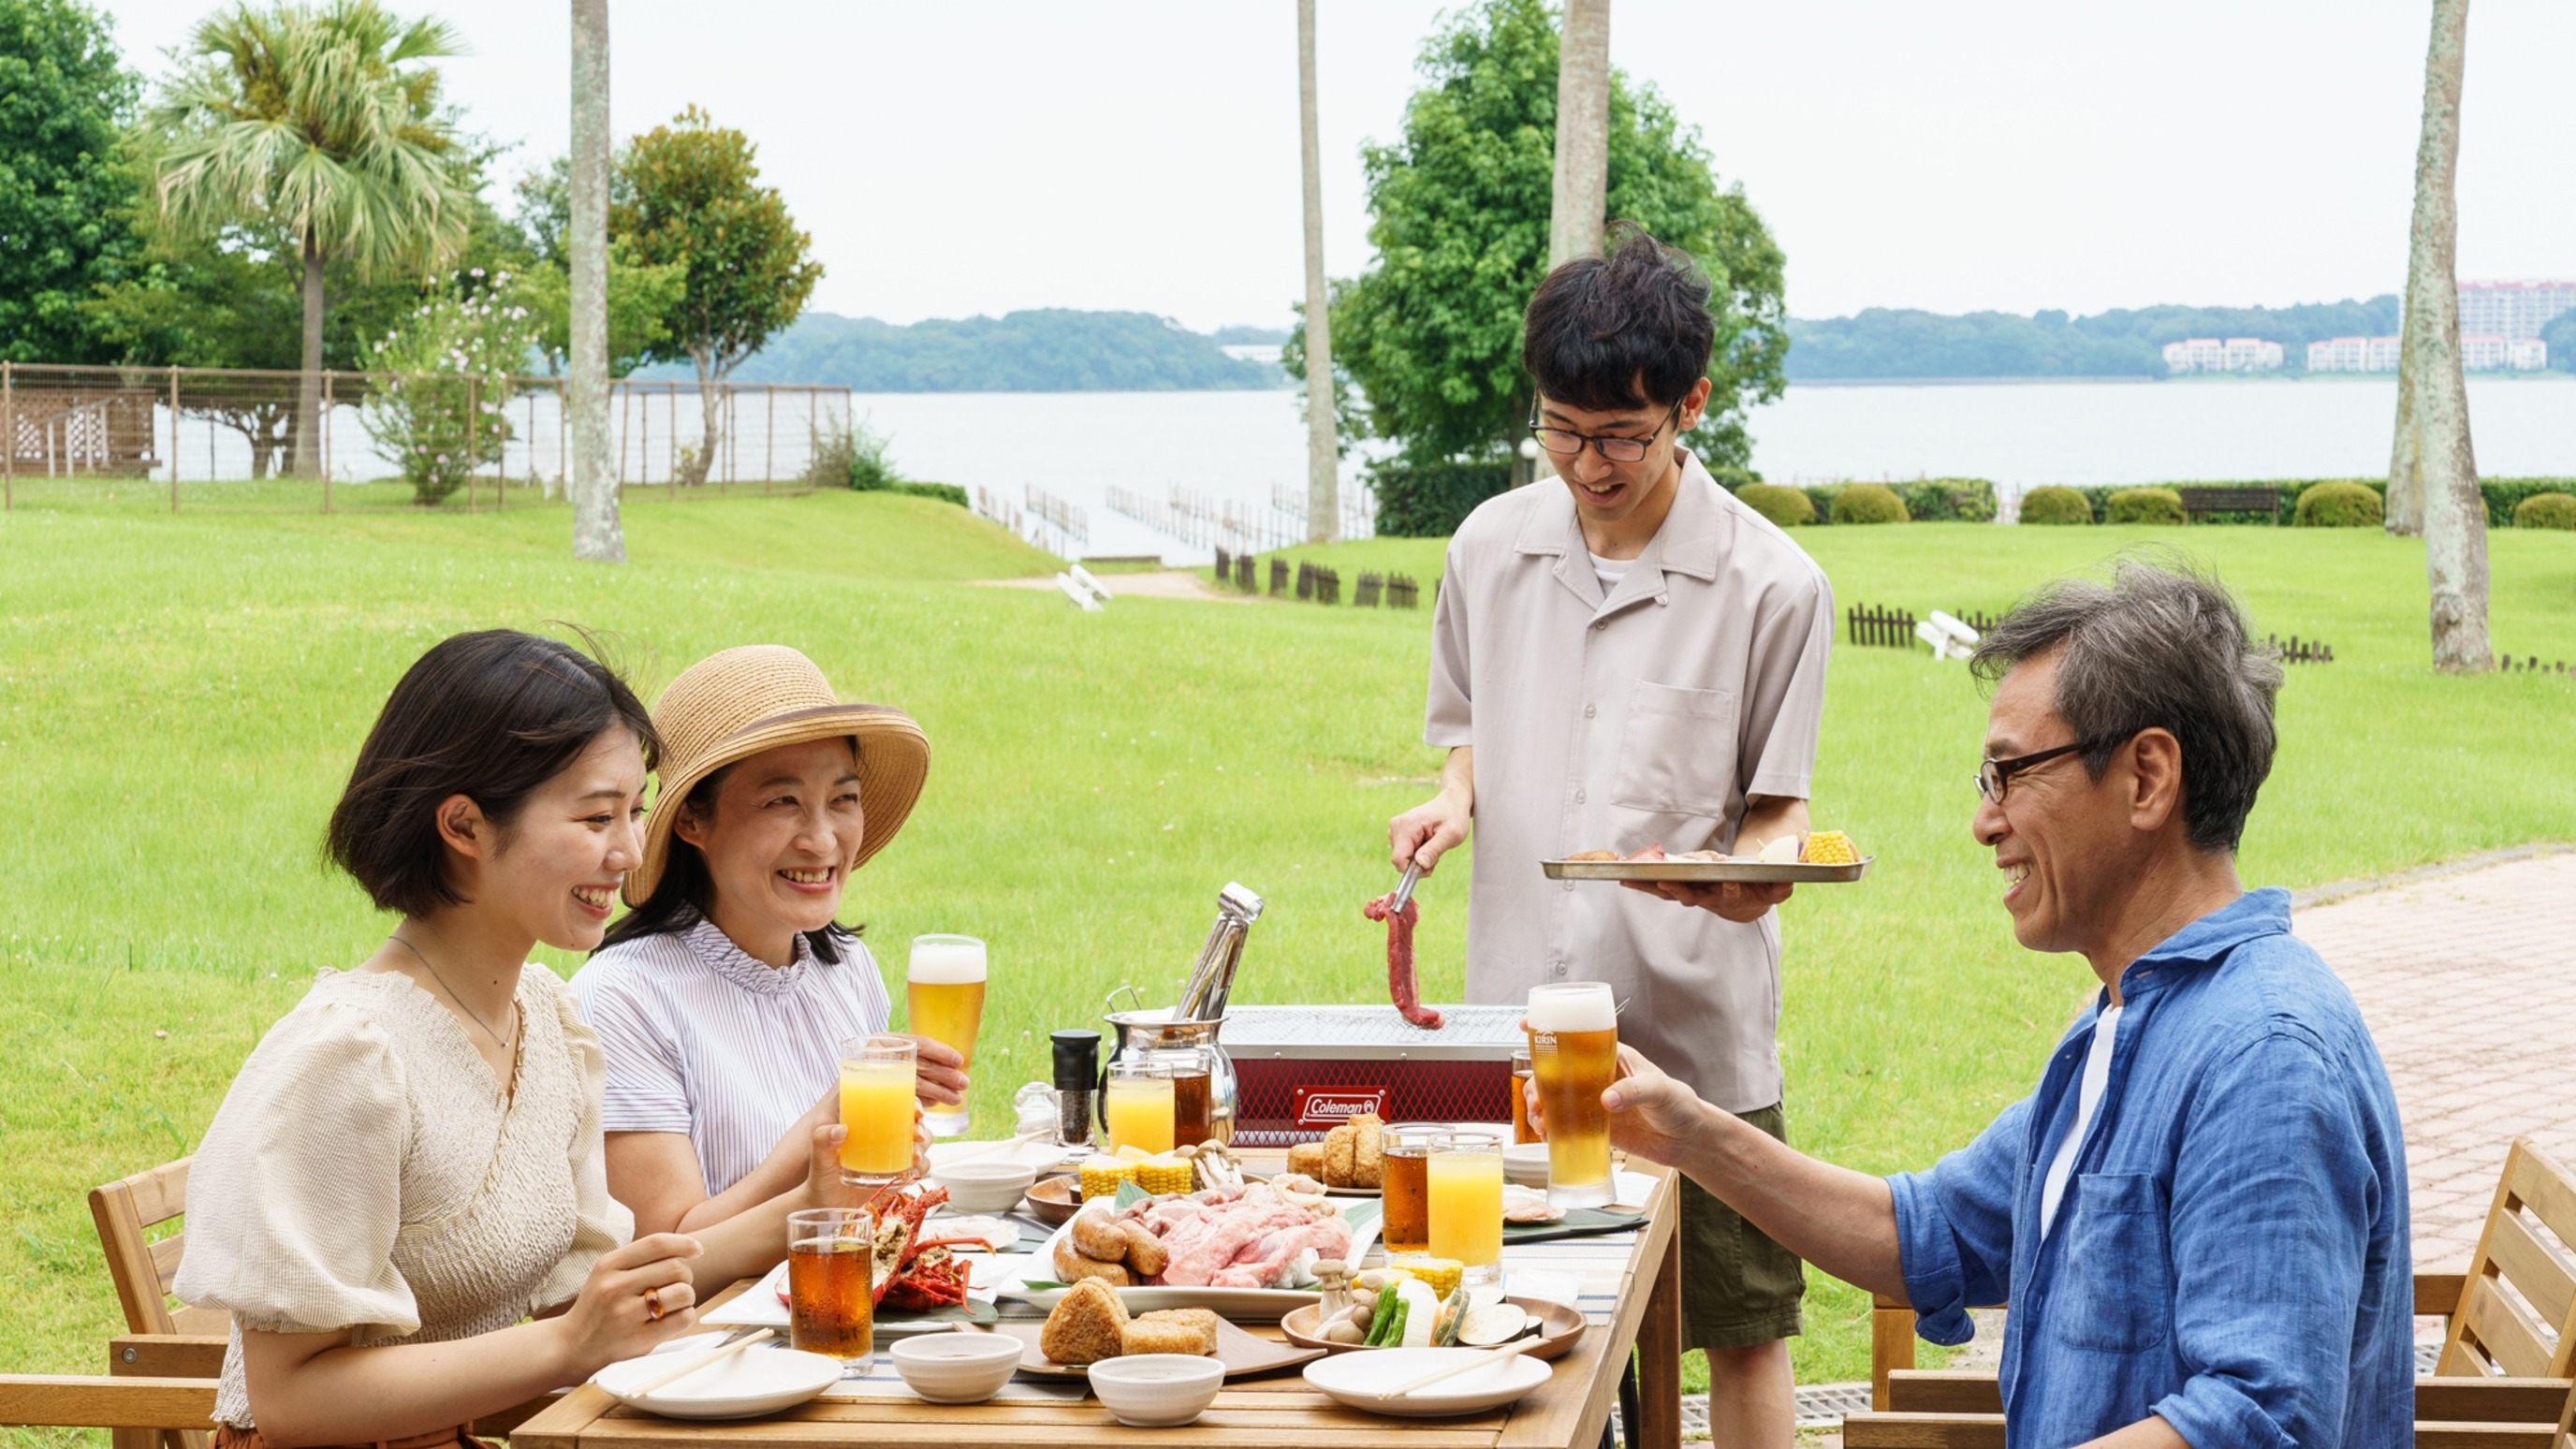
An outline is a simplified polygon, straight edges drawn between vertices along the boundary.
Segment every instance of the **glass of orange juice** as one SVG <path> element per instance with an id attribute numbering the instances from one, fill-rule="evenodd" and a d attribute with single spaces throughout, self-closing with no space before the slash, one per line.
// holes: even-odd
<path id="1" fill-rule="evenodd" d="M 1500 1135 L 1490 1132 L 1453 1132 L 1436 1139 L 1427 1163 L 1430 1255 L 1455 1260 L 1464 1266 L 1464 1283 L 1481 1288 L 1500 1283 L 1503 1211 L 1503 1164 Z"/>
<path id="2" fill-rule="evenodd" d="M 841 1045 L 840 1121 L 848 1132 L 840 1153 L 843 1181 L 854 1186 L 881 1187 L 910 1175 L 916 1170 L 915 1113 L 917 1048 L 912 1039 L 886 1033 L 847 1038 Z"/>
<path id="3" fill-rule="evenodd" d="M 1175 1085 L 1168 1064 L 1141 1060 L 1120 1060 L 1111 1062 L 1102 1108 L 1107 1150 L 1114 1154 L 1127 1145 L 1155 1155 L 1172 1151 L 1175 1145 Z"/>

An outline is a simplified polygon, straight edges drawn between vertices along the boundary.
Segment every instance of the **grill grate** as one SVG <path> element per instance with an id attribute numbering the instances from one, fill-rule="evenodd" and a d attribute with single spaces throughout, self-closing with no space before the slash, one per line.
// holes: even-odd
<path id="1" fill-rule="evenodd" d="M 1410 1026 L 1390 1005 L 1234 1005 L 1229 1008 L 1220 1038 L 1230 1054 L 1248 1054 L 1276 1048 L 1318 1048 L 1385 1047 L 1423 1049 L 1435 1054 L 1489 1055 L 1497 1048 L 1506 1054 L 1526 1044 L 1519 1024 L 1525 1011 L 1518 1005 L 1440 1005 L 1445 1024 L 1435 1031 Z"/>

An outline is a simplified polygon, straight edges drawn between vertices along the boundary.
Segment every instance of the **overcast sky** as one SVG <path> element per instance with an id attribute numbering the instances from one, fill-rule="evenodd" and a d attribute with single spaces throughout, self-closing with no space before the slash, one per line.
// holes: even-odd
<path id="1" fill-rule="evenodd" d="M 1841 315 L 1868 306 L 2082 312 L 2163 302 L 2274 305 L 2396 291 L 2402 286 L 2427 20 L 2424 0 L 2170 0 L 2118 6 L 2051 0 L 1615 0 L 1613 64 L 1661 89 L 1766 219 L 1788 255 L 1789 307 L 1799 316 Z M 826 266 L 816 307 L 899 322 L 1045 306 L 1145 310 L 1203 329 L 1234 322 L 1284 324 L 1302 291 L 1294 0 L 881 2 L 624 0 L 613 9 L 613 120 L 622 139 L 695 102 L 750 135 Z M 2463 279 L 2576 275 L 2576 176 L 2567 165 L 2566 99 L 2576 8 L 2565 0 L 2478 0 L 2469 37 L 2459 198 Z M 1444 8 L 1414 0 L 1320 0 L 1319 51 L 1328 269 L 1347 276 L 1368 262 L 1360 145 L 1397 139 L 1419 47 Z M 513 174 L 562 151 L 567 131 L 568 7 L 525 0 L 440 0 L 473 54 L 447 64 L 448 90 L 479 130 L 518 146 L 502 167 Z M 209 0 L 113 0 L 121 45 L 154 76 Z"/>

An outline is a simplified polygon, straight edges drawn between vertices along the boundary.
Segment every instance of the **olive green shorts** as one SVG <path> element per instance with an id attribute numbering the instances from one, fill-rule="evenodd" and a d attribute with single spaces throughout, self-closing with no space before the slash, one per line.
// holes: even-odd
<path id="1" fill-rule="evenodd" d="M 1777 1341 L 1802 1333 L 1801 1302 L 1805 1288 L 1802 1262 L 1695 1183 L 1684 1177 L 1680 1202 L 1681 1306 L 1685 1349 L 1735 1349 Z M 1786 1141 L 1784 1109 L 1778 1105 L 1736 1115 L 1776 1139 Z"/>

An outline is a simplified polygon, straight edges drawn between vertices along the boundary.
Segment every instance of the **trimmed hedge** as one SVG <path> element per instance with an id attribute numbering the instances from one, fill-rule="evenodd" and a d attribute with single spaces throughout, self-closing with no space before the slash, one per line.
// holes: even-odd
<path id="1" fill-rule="evenodd" d="M 2198 524 L 2295 524 L 2298 499 L 2308 490 L 2323 482 L 2349 482 L 2385 496 L 2385 478 L 2246 480 L 2191 480 L 2155 486 L 2189 487 L 2276 488 L 2279 500 L 2273 513 L 2218 513 L 2201 515 Z M 2576 494 L 2576 477 L 2482 479 L 2480 486 L 2491 528 L 2515 527 L 2514 512 L 2525 498 L 2546 493 Z M 2090 503 L 2096 522 L 2106 521 L 2109 497 L 2134 485 L 2047 485 L 2070 487 Z"/>
<path id="2" fill-rule="evenodd" d="M 1830 516 L 1836 524 L 1906 523 L 1910 517 L 1904 501 L 1888 487 L 1876 484 L 1852 484 L 1841 487 L 1832 498 Z"/>
<path id="3" fill-rule="evenodd" d="M 2169 487 L 2133 487 L 2113 492 L 2106 501 L 2105 520 L 2114 524 L 2137 524 L 2161 526 L 2179 526 L 2187 524 L 2188 517 L 2179 494 Z"/>
<path id="4" fill-rule="evenodd" d="M 2295 525 L 2302 527 L 2380 527 L 2383 517 L 2383 501 L 2380 494 L 2356 482 L 2329 481 L 2313 485 L 2301 494 L 2295 507 Z"/>
<path id="5" fill-rule="evenodd" d="M 2514 527 L 2558 530 L 2576 530 L 2576 496 L 2559 492 L 2532 493 L 2518 503 L 2514 512 Z"/>
<path id="6" fill-rule="evenodd" d="M 1451 535 L 1476 506 L 1510 488 L 1511 464 L 1507 460 L 1412 463 L 1386 459 L 1369 470 L 1378 501 L 1377 532 L 1383 536 L 1436 537 Z"/>
<path id="7" fill-rule="evenodd" d="M 2055 525 L 2091 524 L 2096 521 L 2092 503 L 2079 490 L 2061 485 L 2049 485 L 2030 490 L 2021 499 L 2018 520 L 2022 524 Z"/>
<path id="8" fill-rule="evenodd" d="M 950 503 L 961 508 L 972 508 L 966 490 L 962 485 L 927 482 L 900 482 L 892 485 L 891 491 L 901 494 L 929 498 Z"/>
<path id="9" fill-rule="evenodd" d="M 1786 528 L 1812 524 L 1816 521 L 1817 510 L 1807 494 L 1798 488 L 1757 483 L 1746 484 L 1735 491 L 1736 497 L 1776 526 Z"/>

